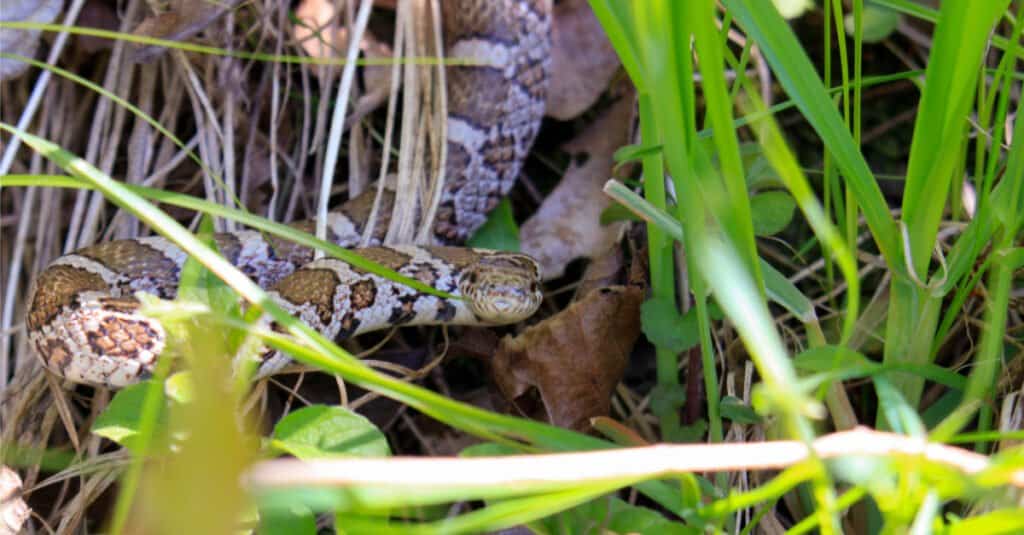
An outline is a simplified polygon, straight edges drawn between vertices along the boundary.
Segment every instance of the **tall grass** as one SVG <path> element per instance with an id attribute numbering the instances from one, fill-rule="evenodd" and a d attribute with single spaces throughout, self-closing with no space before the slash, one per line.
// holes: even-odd
<path id="1" fill-rule="evenodd" d="M 862 2 L 853 2 L 855 26 L 853 96 L 844 90 L 840 113 L 794 33 L 769 2 L 723 1 L 727 14 L 762 53 L 786 93 L 825 145 L 826 182 L 847 193 L 826 197 L 835 204 L 825 212 L 770 119 L 753 125 L 768 159 L 799 205 L 828 258 L 838 262 L 847 287 L 842 334 L 831 344 L 847 344 L 860 313 L 858 277 L 853 249 L 857 215 L 861 214 L 891 274 L 883 362 L 892 365 L 930 365 L 943 338 L 936 336 L 940 316 L 945 312 L 944 333 L 960 308 L 942 308 L 948 294 L 955 293 L 960 303 L 983 275 L 970 270 L 987 246 L 992 256 L 983 341 L 959 405 L 932 431 L 935 439 L 949 439 L 982 407 L 980 426 L 991 425 L 990 402 L 999 362 L 1013 268 L 1001 260 L 1016 255 L 1021 216 L 991 206 L 993 189 L 1007 188 L 996 195 L 1005 206 L 1021 207 L 1020 187 L 1024 176 L 1016 166 L 1019 138 L 1005 152 L 986 131 L 975 144 L 979 210 L 947 254 L 939 250 L 938 227 L 950 211 L 951 193 L 960 191 L 965 173 L 964 155 L 970 143 L 972 104 L 979 104 L 977 125 L 1005 122 L 1020 43 L 1020 19 L 1007 13 L 1010 2 L 945 2 L 934 18 L 936 25 L 918 107 L 899 219 L 894 218 L 860 149 L 861 23 Z M 722 76 L 724 30 L 716 30 L 710 2 L 654 3 L 640 6 L 597 0 L 591 2 L 639 91 L 641 106 L 648 101 L 660 112 L 641 115 L 644 145 L 660 145 L 677 194 L 683 244 L 691 260 L 687 273 L 699 315 L 707 285 L 739 331 L 761 375 L 764 396 L 777 402 L 772 411 L 783 418 L 785 434 L 806 440 L 811 434 L 795 374 L 769 335 L 775 328 L 754 302 L 738 308 L 736 286 L 743 285 L 748 296 L 761 293 L 748 204 L 732 118 L 733 100 Z M 918 372 L 876 379 L 880 405 L 876 415 L 877 425 L 907 432 L 924 429 L 914 424 L 925 378 Z M 712 130 L 719 168 L 709 169 L 702 147 L 697 144 L 690 42 L 699 61 L 708 127 Z M 991 33 L 1004 14 L 1010 25 L 991 81 L 983 80 L 983 60 L 993 41 Z M 653 154 L 644 158 L 645 191 L 652 205 L 663 208 L 662 169 Z M 829 511 L 835 506 L 825 477 L 815 484 L 816 511 Z M 755 92 L 738 71 L 750 112 L 762 112 Z M 839 54 L 844 88 L 849 87 L 849 56 L 840 36 Z M 827 2 L 826 14 L 842 29 L 842 3 Z M 663 262 L 656 243 L 652 242 L 652 264 Z M 717 389 L 708 388 L 708 406 L 715 407 Z M 657 369 L 675 376 L 675 366 L 666 362 Z M 706 383 L 714 382 L 714 368 L 705 367 Z M 704 355 L 713 352 L 706 336 L 701 339 Z M 842 235 L 828 218 L 833 215 L 842 223 Z M 840 404 L 830 402 L 836 426 L 842 422 L 834 410 Z M 838 524 L 821 521 L 822 529 L 835 529 Z M 814 345 L 814 332 L 804 335 Z M 996 182 L 995 169 L 1004 171 Z M 732 66 L 744 64 L 730 57 Z M 833 162 L 839 173 L 829 173 Z"/>
<path id="2" fill-rule="evenodd" d="M 1005 487 L 1023 484 L 1021 447 L 986 457 L 923 443 L 972 440 L 981 454 L 993 440 L 1023 437 L 993 430 L 994 386 L 1002 361 L 1009 358 L 1007 323 L 1016 274 L 1024 265 L 1020 234 L 1024 218 L 1024 120 L 1007 121 L 1020 110 L 1022 3 L 949 1 L 936 12 L 902 0 L 874 2 L 936 24 L 925 71 L 893 74 L 892 79 L 923 75 L 900 210 L 889 207 L 861 147 L 861 89 L 887 80 L 862 76 L 862 0 L 849 4 L 855 22 L 852 45 L 842 40 L 844 3 L 825 1 L 826 48 L 837 38 L 842 85 L 831 89 L 831 74 L 819 75 L 803 45 L 769 1 L 723 0 L 720 12 L 713 0 L 629 2 L 591 0 L 591 5 L 638 91 L 643 196 L 614 183 L 607 190 L 647 220 L 652 298 L 696 311 L 702 372 L 704 402 L 711 446 L 726 442 L 726 419 L 713 308 L 721 309 L 760 376 L 753 397 L 755 420 L 773 442 L 760 451 L 770 460 L 775 447 L 797 452 L 774 465 L 760 458 L 711 460 L 715 450 L 642 449 L 653 463 L 615 466 L 636 452 L 609 452 L 611 461 L 568 476 L 524 480 L 506 472 L 501 456 L 482 463 L 496 481 L 452 486 L 442 477 L 426 482 L 350 480 L 343 472 L 327 486 L 275 472 L 273 462 L 252 473 L 244 497 L 237 480 L 251 458 L 274 450 L 254 442 L 251 430 L 217 404 L 234 407 L 243 396 L 240 384 L 225 398 L 215 380 L 197 381 L 197 394 L 179 414 L 194 434 L 177 457 L 154 451 L 160 383 L 154 383 L 137 429 L 146 439 L 125 472 L 110 531 L 120 533 L 141 521 L 131 511 L 154 512 L 169 533 L 182 525 L 197 530 L 246 524 L 246 507 L 258 506 L 267 532 L 312 532 L 310 512 L 331 511 L 338 531 L 416 533 L 487 531 L 527 523 L 539 532 L 574 532 L 599 525 L 623 532 L 748 532 L 779 503 L 785 504 L 796 533 L 858 531 L 995 533 L 1024 522 Z M 192 303 L 208 326 L 199 336 L 211 337 L 209 326 L 232 328 L 349 382 L 379 393 L 461 431 L 495 443 L 476 454 L 500 455 L 611 450 L 632 440 L 629 432 L 604 421 L 602 439 L 480 409 L 373 370 L 286 313 L 259 287 L 151 202 L 160 202 L 228 218 L 324 251 L 404 283 L 417 284 L 303 233 L 232 208 L 179 194 L 122 184 L 52 142 L 1 123 L 0 128 L 65 170 L 71 177 L 25 175 L 0 177 L 3 188 L 30 186 L 92 188 L 174 242 L 253 307 L 244 319 Z M 831 272 L 824 292 L 839 297 L 834 327 L 819 320 L 814 301 L 761 256 L 756 237 L 741 141 L 752 139 L 802 212 L 802 222 Z M 686 395 L 681 384 L 679 354 L 658 346 L 652 405 L 663 442 L 682 442 L 688 435 L 678 419 Z M 965 377 L 936 361 L 964 303 L 978 292 L 984 299 L 983 329 Z M 771 114 L 793 106 L 822 142 L 823 182 L 814 184 Z M 904 444 L 896 435 L 868 435 L 897 445 L 880 451 L 865 444 L 829 451 L 825 429 L 850 429 L 862 421 L 915 439 Z M 861 297 L 882 294 L 885 326 L 880 356 L 856 344 L 866 314 Z M 789 101 L 769 108 L 745 72 L 756 52 L 766 62 Z M 942 224 L 967 215 L 956 206 L 966 175 L 977 192 L 977 206 L 950 243 L 939 240 Z M 755 463 L 785 470 L 749 491 L 725 474 Z M 197 487 L 221 494 L 216 502 L 196 504 L 178 526 L 173 503 Z M 921 396 L 927 380 L 942 386 L 949 411 L 931 418 Z M 876 250 L 887 276 L 880 291 L 860 279 L 860 270 Z M 782 337 L 772 304 L 779 304 L 798 319 L 795 336 Z M 450 517 L 433 507 L 461 500 L 486 500 L 482 507 Z M 857 391 L 857 411 L 842 380 L 868 377 L 874 396 Z M 607 496 L 631 485 L 640 491 L 642 508 Z M 686 451 L 708 455 L 704 469 L 683 463 Z M 728 45 L 730 28 L 747 36 L 738 54 Z M 161 485 L 155 459 L 174 470 L 175 477 Z M 280 62 L 282 57 L 232 51 L 233 56 Z M 197 53 L 222 53 L 216 49 L 164 42 Z M 194 342 L 189 346 L 198 354 L 226 352 Z M 283 333 L 263 327 L 262 314 L 284 328 Z M 283 477 L 286 484 L 268 484 L 259 474 Z M 692 474 L 706 470 L 719 471 L 713 481 Z M 861 231 L 871 236 L 867 246 L 857 244 Z M 200 470 L 212 458 L 219 470 Z M 71 72 L 53 71 L 87 85 Z M 738 75 L 730 85 L 727 68 Z"/>

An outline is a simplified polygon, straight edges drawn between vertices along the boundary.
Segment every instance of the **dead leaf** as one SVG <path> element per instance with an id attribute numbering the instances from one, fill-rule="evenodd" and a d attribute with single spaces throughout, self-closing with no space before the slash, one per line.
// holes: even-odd
<path id="1" fill-rule="evenodd" d="M 571 165 L 559 184 L 544 201 L 536 213 L 522 225 L 520 236 L 523 251 L 540 261 L 545 280 L 561 277 L 568 262 L 577 258 L 598 256 L 605 251 L 618 239 L 623 223 L 616 223 L 606 226 L 600 224 L 600 214 L 612 201 L 602 192 L 602 186 L 612 173 L 614 150 L 628 143 L 634 112 L 633 90 L 623 83 L 619 99 L 579 136 L 562 148 L 572 154 L 585 156 L 584 163 Z"/>
<path id="2" fill-rule="evenodd" d="M 344 57 L 344 52 L 348 42 L 348 30 L 345 26 L 344 14 L 345 10 L 345 2 L 336 3 L 330 0 L 303 0 L 297 7 L 294 13 L 297 22 L 293 31 L 295 38 L 310 57 L 323 58 Z"/>
<path id="3" fill-rule="evenodd" d="M 21 528 L 30 515 L 31 510 L 21 497 L 22 489 L 22 481 L 16 472 L 4 465 L 0 465 L 0 533 L 19 533 Z"/>
<path id="4" fill-rule="evenodd" d="M 49 23 L 54 20 L 62 8 L 63 0 L 3 0 L 3 5 L 0 9 L 0 22 L 24 22 Z M 0 31 L 0 52 L 33 58 L 39 42 L 40 30 L 19 30 L 3 28 Z M 5 58 L 0 60 L 0 80 L 12 79 L 23 73 L 27 68 L 29 64 L 19 61 Z"/>
<path id="5" fill-rule="evenodd" d="M 558 314 L 530 327 L 516 337 L 506 336 L 501 342 L 492 365 L 494 380 L 507 399 L 516 400 L 532 389 L 538 391 L 548 419 L 552 424 L 582 430 L 588 427 L 590 418 L 607 415 L 610 409 L 611 396 L 625 370 L 630 352 L 640 332 L 640 306 L 645 295 L 642 287 L 634 285 L 605 287 L 593 290 Z"/>
<path id="6" fill-rule="evenodd" d="M 349 33 L 345 23 L 345 2 L 336 2 L 332 0 L 303 0 L 294 11 L 297 22 L 293 30 L 294 37 L 311 57 L 322 58 L 335 58 L 344 57 L 349 41 Z M 392 57 L 393 53 L 387 44 L 377 39 L 369 32 L 365 32 L 359 44 L 360 48 L 368 59 L 386 59 Z M 369 93 L 380 87 L 387 88 L 390 82 L 390 69 L 386 67 L 366 67 L 364 76 Z"/>
<path id="7" fill-rule="evenodd" d="M 133 31 L 133 35 L 176 41 L 184 41 L 204 30 L 218 18 L 239 3 L 239 0 L 171 0 L 169 11 L 145 18 Z M 135 62 L 146 63 L 156 60 L 168 50 L 164 47 L 143 45 L 136 48 L 132 57 Z"/>
<path id="8" fill-rule="evenodd" d="M 586 0 L 566 0 L 554 6 L 552 32 L 552 75 L 546 111 L 547 115 L 563 121 L 574 118 L 593 105 L 619 70 L 619 59 Z"/>
<path id="9" fill-rule="evenodd" d="M 615 285 L 620 281 L 625 262 L 622 247 L 612 247 L 603 254 L 593 259 L 587 266 L 574 295 L 574 300 L 587 294 L 594 290 Z"/>

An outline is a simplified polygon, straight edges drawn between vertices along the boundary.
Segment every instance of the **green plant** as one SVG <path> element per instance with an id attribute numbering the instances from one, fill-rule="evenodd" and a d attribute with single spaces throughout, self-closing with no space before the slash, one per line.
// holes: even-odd
<path id="1" fill-rule="evenodd" d="M 266 533 L 316 533 L 316 513 L 331 513 L 338 532 L 484 532 L 524 523 L 540 533 L 576 532 L 599 527 L 618 532 L 693 533 L 712 531 L 750 532 L 777 503 L 786 503 L 795 523 L 792 532 L 840 533 L 844 521 L 866 530 L 892 532 L 994 533 L 1020 528 L 1024 515 L 1007 487 L 1024 485 L 1024 449 L 1009 447 L 985 457 L 994 441 L 1024 438 L 1021 432 L 998 432 L 993 423 L 996 375 L 1011 351 L 1008 308 L 1024 259 L 1019 237 L 1024 219 L 1024 120 L 1007 120 L 1020 111 L 1022 2 L 949 0 L 935 11 L 904 0 L 851 1 L 845 26 L 842 1 L 824 0 L 826 52 L 836 32 L 852 32 L 852 54 L 839 38 L 841 85 L 832 89 L 831 52 L 820 77 L 805 48 L 771 3 L 758 0 L 724 0 L 721 13 L 712 0 L 628 2 L 590 0 L 637 91 L 642 145 L 619 151 L 619 161 L 638 160 L 643 170 L 643 195 L 612 181 L 605 191 L 647 223 L 652 296 L 644 307 L 644 330 L 656 347 L 657 382 L 650 400 L 664 442 L 681 442 L 693 434 L 678 419 L 687 397 L 680 381 L 680 353 L 693 347 L 701 363 L 709 445 L 615 450 L 632 443 L 630 434 L 607 424 L 598 438 L 480 409 L 375 371 L 280 309 L 264 291 L 150 202 L 181 207 L 230 220 L 319 249 L 399 282 L 418 284 L 303 233 L 233 208 L 181 194 L 119 183 L 49 140 L 0 125 L 72 176 L 12 175 L 0 177 L 0 185 L 94 189 L 185 249 L 193 258 L 180 300 L 146 304 L 179 329 L 193 371 L 167 379 L 165 366 L 152 382 L 119 392 L 91 429 L 132 451 L 113 512 L 111 533 L 126 531 L 135 510 L 181 528 L 219 531 L 256 525 Z M 490 442 L 466 451 L 464 460 L 437 459 L 449 472 L 417 482 L 400 462 L 407 460 L 430 475 L 431 459 L 380 460 L 389 452 L 382 431 L 346 409 L 314 405 L 287 415 L 261 444 L 249 423 L 233 418 L 248 385 L 223 383 L 225 356 L 262 343 L 286 351 L 300 360 Z M 899 212 L 894 215 L 862 150 L 862 89 L 902 79 L 915 79 L 921 89 Z M 757 240 L 765 197 L 752 196 L 751 165 L 743 135 L 757 140 L 755 150 L 779 188 L 769 201 L 801 210 L 802 250 L 823 258 L 822 298 L 784 275 L 763 253 Z M 926 70 L 863 77 L 864 15 L 869 6 L 936 23 Z M 715 322 L 727 318 L 761 377 L 750 406 L 722 392 Z M 986 312 L 966 376 L 938 358 L 968 300 L 981 289 Z M 794 107 L 823 143 L 821 183 L 810 180 L 772 115 Z M 746 70 L 757 48 L 790 100 L 767 108 Z M 759 426 L 772 441 L 728 458 L 727 426 Z M 242 53 L 159 40 L 181 50 L 286 64 L 326 62 L 315 58 Z M 517 477 L 516 469 L 540 461 L 584 467 L 546 479 Z M 783 468 L 783 472 L 748 491 L 725 474 L 750 468 Z M 496 236 L 477 238 L 513 247 L 514 222 L 507 204 L 491 224 Z M 885 318 L 880 361 L 863 341 L 865 326 L 880 309 Z M 959 207 L 964 175 L 972 176 L 978 200 L 970 219 Z M 181 511 L 174 506 L 200 485 L 219 499 Z M 895 433 L 824 434 L 825 428 L 850 429 L 862 419 Z M 843 381 L 865 379 L 871 387 L 856 410 Z M 884 281 L 864 281 L 860 271 L 877 249 Z M 481 499 L 485 505 L 452 517 L 444 504 Z M 32 465 L 18 448 L 5 444 L 4 462 Z M 65 69 L 53 71 L 110 98 L 118 98 Z M 963 224 L 951 242 L 940 239 L 940 228 L 953 219 Z M 633 486 L 644 496 L 644 504 L 626 503 L 617 491 Z M 123 99 L 121 104 L 170 138 L 173 134 Z M 295 464 L 251 464 L 283 453 L 300 458 Z M 923 404 L 925 382 L 939 385 L 943 398 Z M 726 37 L 734 27 L 748 37 L 737 52 Z M 123 34 L 75 28 L 75 32 L 127 39 Z M 351 475 L 366 466 L 380 469 L 377 478 Z M 977 453 L 943 446 L 941 442 L 974 444 Z M 776 317 L 775 304 L 796 320 L 795 327 Z M 791 219 L 784 214 L 769 227 L 776 233 Z M 521 456 L 566 451 L 566 458 Z M 824 302 L 839 312 L 818 318 Z M 773 448 L 786 449 L 785 462 L 771 456 Z M 2 22 L 0 27 L 56 27 Z M 284 330 L 265 328 L 264 315 Z M 81 461 L 60 458 L 73 471 Z M 161 484 L 161 469 L 176 476 Z M 242 314 L 237 295 L 250 305 Z M 712 480 L 694 474 L 716 471 Z"/>

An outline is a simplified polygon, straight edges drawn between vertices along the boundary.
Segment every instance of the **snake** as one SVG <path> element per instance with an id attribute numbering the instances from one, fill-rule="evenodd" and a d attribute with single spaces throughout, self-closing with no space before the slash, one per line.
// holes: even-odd
<path id="1" fill-rule="evenodd" d="M 534 314 L 541 301 L 539 264 L 526 254 L 459 247 L 479 227 L 514 184 L 543 118 L 550 72 L 551 0 L 442 0 L 442 24 L 446 56 L 470 60 L 446 67 L 447 114 L 445 184 L 432 224 L 433 238 L 429 246 L 380 245 L 385 225 L 374 225 L 372 246 L 358 247 L 373 203 L 364 195 L 351 199 L 327 215 L 328 240 L 451 296 L 443 297 L 414 289 L 331 257 L 316 259 L 313 249 L 252 230 L 218 233 L 212 238 L 220 254 L 267 291 L 278 304 L 328 338 L 339 342 L 370 331 L 416 325 L 496 325 L 516 323 Z M 151 377 L 169 339 L 159 319 L 144 314 L 138 292 L 174 300 L 187 254 L 164 237 L 152 236 L 98 243 L 57 258 L 37 275 L 28 294 L 25 324 L 30 347 L 47 370 L 69 382 L 119 389 Z M 256 377 L 272 375 L 291 362 L 288 356 L 272 350 L 263 350 Z M 306 219 L 291 226 L 312 233 L 316 221 Z M 385 192 L 381 203 L 386 209 L 398 194 Z"/>

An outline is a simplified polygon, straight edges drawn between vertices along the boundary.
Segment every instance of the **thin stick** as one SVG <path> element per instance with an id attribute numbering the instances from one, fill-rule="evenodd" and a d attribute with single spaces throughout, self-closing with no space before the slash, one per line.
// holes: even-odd
<path id="1" fill-rule="evenodd" d="M 251 488 L 262 489 L 301 486 L 354 486 L 373 485 L 395 487 L 463 488 L 473 486 L 504 488 L 516 485 L 571 485 L 619 480 L 638 481 L 685 473 L 782 469 L 809 459 L 810 449 L 801 441 L 769 441 L 756 443 L 730 443 L 673 445 L 665 444 L 634 448 L 588 452 L 470 458 L 442 457 L 438 458 L 396 457 L 385 459 L 322 459 L 307 461 L 280 459 L 258 463 L 246 476 L 246 482 Z M 813 441 L 814 454 L 822 460 L 848 456 L 911 457 L 945 465 L 969 475 L 979 473 L 989 466 L 988 457 L 971 451 L 907 436 L 859 428 L 825 435 Z M 1024 468 L 1010 474 L 1009 484 L 1024 489 Z"/>
<path id="2" fill-rule="evenodd" d="M 323 240 L 327 240 L 327 214 L 331 188 L 337 163 L 344 121 L 359 51 L 359 45 L 367 25 L 373 2 L 369 0 L 362 0 L 354 26 L 350 33 L 349 45 L 343 70 L 330 128 L 320 188 L 316 225 L 316 236 Z M 316 258 L 321 258 L 324 253 L 318 249 L 315 254 Z"/>

